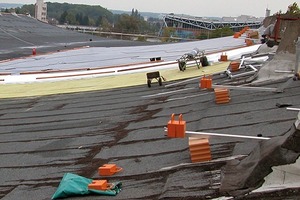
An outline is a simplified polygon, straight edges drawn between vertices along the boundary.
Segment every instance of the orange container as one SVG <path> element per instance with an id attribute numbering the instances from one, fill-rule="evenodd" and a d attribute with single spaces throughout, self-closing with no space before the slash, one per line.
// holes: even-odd
<path id="1" fill-rule="evenodd" d="M 240 63 L 238 62 L 231 62 L 230 65 L 230 71 L 233 72 L 240 70 L 239 69 Z"/>
<path id="2" fill-rule="evenodd" d="M 212 78 L 207 78 L 206 81 L 206 87 L 207 89 L 211 89 L 212 87 Z"/>
<path id="3" fill-rule="evenodd" d="M 226 54 L 224 55 L 222 54 L 220 58 L 220 61 L 228 61 L 227 55 Z"/>
<path id="4" fill-rule="evenodd" d="M 200 80 L 200 87 L 201 89 L 205 89 L 207 85 L 207 82 L 205 77 L 202 77 Z"/>
<path id="5" fill-rule="evenodd" d="M 183 138 L 185 137 L 186 127 L 186 122 L 182 120 L 182 114 L 179 115 L 179 120 L 174 120 L 175 116 L 174 112 L 171 116 L 171 121 L 170 119 L 167 126 L 168 132 L 168 137 L 175 138 Z"/>
<path id="6" fill-rule="evenodd" d="M 245 39 L 245 42 L 247 46 L 249 46 L 253 45 L 253 41 L 249 39 Z"/>
<path id="7" fill-rule="evenodd" d="M 235 32 L 234 34 L 234 38 L 239 38 L 241 35 L 241 33 L 239 32 Z"/>
<path id="8" fill-rule="evenodd" d="M 209 89 L 212 88 L 212 80 L 211 76 L 205 77 L 207 76 L 203 76 L 200 80 L 200 85 L 198 86 L 202 89 L 206 89 L 205 88 Z"/>
<path id="9" fill-rule="evenodd" d="M 119 167 L 118 168 L 116 164 L 105 164 L 103 165 L 102 166 L 98 168 L 98 174 L 101 176 L 110 176 L 115 174 L 116 173 L 121 171 L 123 169 Z"/>
<path id="10" fill-rule="evenodd" d="M 88 189 L 99 190 L 105 190 L 110 189 L 110 184 L 107 183 L 107 180 L 93 180 L 92 183 L 88 184 Z"/>
<path id="11" fill-rule="evenodd" d="M 179 115 L 179 120 L 176 130 L 176 137 L 179 138 L 183 138 L 185 137 L 186 127 L 186 122 L 182 120 L 182 114 Z"/>

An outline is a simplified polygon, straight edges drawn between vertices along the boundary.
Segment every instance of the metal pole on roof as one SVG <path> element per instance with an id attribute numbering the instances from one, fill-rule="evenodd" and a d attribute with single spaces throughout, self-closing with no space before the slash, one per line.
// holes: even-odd
<path id="1" fill-rule="evenodd" d="M 295 73 L 298 73 L 299 72 L 299 68 L 300 56 L 300 37 L 298 37 L 298 40 L 296 44 L 296 60 L 295 69 Z"/>
<path id="2" fill-rule="evenodd" d="M 286 110 L 295 111 L 300 111 L 300 108 L 293 108 L 289 107 L 285 109 L 288 109 Z"/>
<path id="3" fill-rule="evenodd" d="M 223 85 L 212 85 L 212 88 L 224 88 L 236 90 L 243 90 L 247 91 L 245 90 L 256 91 L 262 91 L 273 92 L 277 92 L 278 90 L 277 88 L 273 88 L 261 87 L 255 87 L 239 86 Z"/>
<path id="4" fill-rule="evenodd" d="M 205 138 L 209 137 L 210 136 L 228 137 L 236 138 L 251 139 L 265 140 L 269 140 L 271 138 L 266 137 L 250 136 L 240 135 L 224 134 L 216 133 L 200 132 L 186 131 L 185 134 L 191 137 L 200 137 L 198 136 Z"/>
<path id="5" fill-rule="evenodd" d="M 203 132 L 185 131 L 185 136 L 192 137 L 201 138 L 205 139 L 211 137 L 228 137 L 233 138 L 250 139 L 263 140 L 267 140 L 271 139 L 271 138 L 259 136 L 253 136 L 239 135 L 227 134 L 215 133 Z M 168 132 L 168 128 L 166 126 L 165 128 L 165 132 Z"/>

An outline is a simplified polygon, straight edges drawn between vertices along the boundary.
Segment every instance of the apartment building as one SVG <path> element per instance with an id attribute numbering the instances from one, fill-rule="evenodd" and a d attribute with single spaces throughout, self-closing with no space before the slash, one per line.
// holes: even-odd
<path id="1" fill-rule="evenodd" d="M 35 6 L 35 18 L 41 21 L 46 22 L 47 22 L 47 4 L 43 2 L 45 1 L 43 0 L 37 0 Z"/>

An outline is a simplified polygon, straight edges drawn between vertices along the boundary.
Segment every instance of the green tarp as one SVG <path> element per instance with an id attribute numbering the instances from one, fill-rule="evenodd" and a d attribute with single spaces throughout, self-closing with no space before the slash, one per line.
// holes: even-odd
<path id="1" fill-rule="evenodd" d="M 118 194 L 121 190 L 121 186 L 122 186 L 121 182 L 112 183 L 112 188 L 108 190 L 103 191 L 99 190 L 89 190 L 88 188 L 88 184 L 92 183 L 93 180 L 88 178 L 83 177 L 75 174 L 69 173 L 65 173 L 60 183 L 58 188 L 52 197 L 52 199 L 57 199 L 64 198 L 72 196 L 80 196 L 92 194 L 101 195 L 105 195 L 114 196 Z"/>

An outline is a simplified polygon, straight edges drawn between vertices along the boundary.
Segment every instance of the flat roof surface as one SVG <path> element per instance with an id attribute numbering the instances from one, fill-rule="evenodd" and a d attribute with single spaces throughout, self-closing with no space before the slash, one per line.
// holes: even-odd
<path id="1" fill-rule="evenodd" d="M 266 137 L 273 137 L 281 135 L 288 131 L 295 121 L 295 113 L 276 106 L 277 103 L 288 103 L 299 107 L 299 82 L 294 82 L 282 93 L 276 93 L 232 90 L 230 104 L 217 105 L 214 100 L 214 94 L 210 91 L 201 91 L 198 86 L 198 79 L 169 88 L 153 84 L 151 88 L 144 85 L 134 87 L 59 95 L 41 96 L 26 98 L 4 99 L 0 100 L 1 124 L 0 130 L 1 134 L 1 192 L 3 199 L 16 199 L 22 194 L 22 199 L 49 199 L 55 191 L 64 173 L 70 172 L 94 179 L 104 178 L 97 175 L 97 168 L 106 163 L 114 163 L 123 168 L 123 171 L 107 179 L 111 182 L 122 181 L 123 189 L 114 199 L 153 199 L 168 198 L 175 199 L 191 197 L 198 198 L 214 198 L 220 196 L 219 191 L 221 176 L 221 168 L 225 166 L 227 160 L 236 155 L 247 155 L 262 142 L 255 140 L 245 140 L 233 138 L 211 138 L 210 143 L 213 160 L 209 162 L 191 164 L 187 138 L 179 139 L 170 139 L 165 136 L 164 129 L 172 113 L 182 114 L 187 123 L 187 129 L 191 131 L 202 131 L 254 136 L 261 134 Z M 89 196 L 75 199 L 108 199 L 106 196 Z M 281 83 L 269 85 L 277 88 Z M 215 82 L 223 81 L 216 77 Z"/>
<path id="2" fill-rule="evenodd" d="M 1 12 L 0 19 L 0 39 L 1 43 L 0 52 L 0 60 L 16 58 L 23 56 L 27 56 L 32 54 L 32 49 L 36 48 L 38 53 L 43 53 L 59 51 L 85 46 L 108 47 L 135 46 L 156 44 L 158 43 L 141 42 L 122 40 L 118 40 L 100 37 L 93 35 L 81 33 L 74 31 L 67 30 L 41 22 L 32 17 L 24 15 L 6 14 Z"/>
<path id="3" fill-rule="evenodd" d="M 68 87 L 81 89 L 80 92 L 73 91 L 69 93 L 31 96 L 0 99 L 0 135 L 1 139 L 0 152 L 0 170 L 1 174 L 0 189 L 0 197 L 5 200 L 24 199 L 50 199 L 56 190 L 64 174 L 71 172 L 88 178 L 103 179 L 97 173 L 97 168 L 106 163 L 115 163 L 124 170 L 106 179 L 110 182 L 122 181 L 123 190 L 116 197 L 98 196 L 72 197 L 67 199 L 180 199 L 184 198 L 197 199 L 212 199 L 222 197 L 220 187 L 232 180 L 222 180 L 228 161 L 236 163 L 261 148 L 276 144 L 278 135 L 286 137 L 295 132 L 293 124 L 297 116 L 295 112 L 287 111 L 285 105 L 300 107 L 299 96 L 300 96 L 299 81 L 292 81 L 289 77 L 253 86 L 257 87 L 284 88 L 283 92 L 270 92 L 255 90 L 230 90 L 230 102 L 226 104 L 216 104 L 214 92 L 210 90 L 200 90 L 198 77 L 190 79 L 184 77 L 182 81 L 171 79 L 160 86 L 154 81 L 151 89 L 147 87 L 145 74 L 139 74 L 145 78 L 145 84 L 118 88 L 97 89 L 89 91 L 82 90 L 101 82 L 101 77 L 91 82 L 85 80 L 71 81 Z M 187 130 L 194 131 L 215 132 L 239 135 L 257 136 L 257 134 L 276 139 L 267 141 L 213 137 L 209 139 L 213 161 L 198 163 L 191 163 L 188 138 L 166 138 L 164 130 L 172 113 L 183 114 L 183 118 L 187 123 Z M 252 199 L 261 197 L 265 199 L 288 198 L 296 199 L 299 195 L 299 188 L 268 192 L 260 192 L 242 196 L 241 199 Z M 51 82 L 44 86 L 44 83 L 12 85 L 5 86 L 7 93 L 16 93 L 26 91 L 33 93 L 51 87 L 59 90 L 62 82 Z M 218 73 L 212 77 L 214 84 L 224 84 L 233 83 L 224 75 Z M 273 161 L 271 153 L 269 165 L 263 165 L 253 177 L 258 177 L 259 181 L 262 173 L 267 173 Z M 204 68 L 189 67 L 184 73 L 196 74 Z M 124 78 L 132 81 L 138 78 L 131 74 Z M 107 82 L 120 81 L 117 77 L 111 77 Z M 283 149 L 283 153 L 290 156 L 294 152 Z M 168 80 L 168 74 L 164 75 Z"/>
<path id="4" fill-rule="evenodd" d="M 31 71 L 59 70 L 87 68 L 97 68 L 129 64 L 135 64 L 149 62 L 150 58 L 155 58 L 159 57 L 164 61 L 175 61 L 185 54 L 190 52 L 194 49 L 205 50 L 205 54 L 229 50 L 239 47 L 245 47 L 245 43 L 244 38 L 236 39 L 230 36 L 216 39 L 193 42 L 167 44 L 143 46 L 125 47 L 85 47 L 78 49 L 61 52 L 54 52 L 50 54 L 43 55 L 39 55 L 39 49 L 37 56 L 33 56 L 29 53 L 27 58 L 13 60 L 9 62 L 0 63 L 0 72 L 10 72 L 14 74 Z"/>

